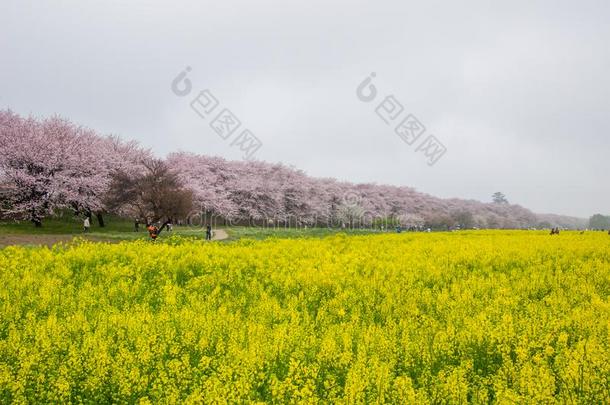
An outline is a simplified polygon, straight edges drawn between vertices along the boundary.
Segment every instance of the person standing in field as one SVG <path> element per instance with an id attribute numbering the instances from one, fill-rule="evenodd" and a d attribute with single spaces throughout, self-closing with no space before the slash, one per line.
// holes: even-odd
<path id="1" fill-rule="evenodd" d="M 135 218 L 134 225 L 134 230 L 135 232 L 139 232 L 139 219 L 137 218 Z"/>
<path id="2" fill-rule="evenodd" d="M 157 238 L 159 234 L 159 230 L 158 227 L 152 224 L 150 224 L 147 228 L 150 237 L 153 242 L 156 241 Z"/>
<path id="3" fill-rule="evenodd" d="M 90 229 L 90 222 L 89 217 L 85 217 L 84 220 L 83 224 L 83 228 L 85 233 L 88 233 Z"/>
<path id="4" fill-rule="evenodd" d="M 212 230 L 210 225 L 207 225 L 206 230 L 206 240 L 210 240 L 211 242 L 212 236 Z"/>

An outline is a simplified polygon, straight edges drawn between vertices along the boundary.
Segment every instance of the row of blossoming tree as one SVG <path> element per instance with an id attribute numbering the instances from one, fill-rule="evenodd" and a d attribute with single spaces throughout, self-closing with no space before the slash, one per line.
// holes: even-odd
<path id="1" fill-rule="evenodd" d="M 155 158 L 150 151 L 132 142 L 125 142 L 115 136 L 104 136 L 60 117 L 40 119 L 20 116 L 9 110 L 0 112 L 0 217 L 31 221 L 39 227 L 44 218 L 71 209 L 76 215 L 97 216 L 103 227 L 103 213 L 111 213 L 147 221 L 172 221 L 195 224 L 216 223 L 267 226 L 315 226 L 388 228 L 398 225 L 407 227 L 443 229 L 456 227 L 517 228 L 536 226 L 540 219 L 530 211 L 517 205 L 484 203 L 471 200 L 443 199 L 420 193 L 411 188 L 373 184 L 356 184 L 323 178 L 312 178 L 301 171 L 281 164 L 273 164 L 257 161 L 230 161 L 220 158 L 179 152 L 171 154 L 164 159 Z"/>

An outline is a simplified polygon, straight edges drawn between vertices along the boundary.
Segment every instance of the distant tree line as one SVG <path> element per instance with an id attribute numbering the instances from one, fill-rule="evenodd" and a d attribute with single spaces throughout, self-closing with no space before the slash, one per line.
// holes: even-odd
<path id="1" fill-rule="evenodd" d="M 596 214 L 589 218 L 589 228 L 593 229 L 602 230 L 606 230 L 610 229 L 610 216 L 605 216 L 601 214 Z"/>
<path id="2" fill-rule="evenodd" d="M 171 154 L 164 159 L 156 159 L 150 151 L 132 142 L 125 142 L 114 136 L 104 136 L 60 117 L 42 119 L 24 118 L 9 110 L 0 112 L 0 217 L 29 221 L 40 227 L 44 218 L 66 209 L 82 216 L 97 217 L 103 227 L 103 214 L 112 213 L 150 223 L 185 222 L 209 222 L 272 226 L 390 227 L 398 225 L 413 229 L 500 228 L 526 228 L 548 226 L 577 227 L 581 224 L 578 219 L 559 216 L 540 216 L 518 205 L 510 204 L 502 192 L 494 193 L 492 203 L 458 199 L 442 199 L 418 192 L 414 188 L 372 184 L 357 184 L 326 178 L 314 178 L 292 167 L 256 161 L 230 161 L 220 158 L 180 152 Z"/>

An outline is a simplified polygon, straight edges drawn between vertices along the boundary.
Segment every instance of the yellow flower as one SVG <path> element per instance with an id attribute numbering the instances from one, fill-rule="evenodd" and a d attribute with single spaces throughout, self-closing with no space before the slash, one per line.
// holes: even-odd
<path id="1" fill-rule="evenodd" d="M 608 403 L 608 378 L 610 367 L 609 239 L 602 233 L 563 233 L 557 239 L 540 232 L 510 231 L 471 231 L 449 233 L 354 236 L 339 235 L 320 239 L 276 239 L 215 244 L 184 240 L 173 244 L 134 242 L 111 244 L 85 242 L 51 249 L 10 247 L 0 250 L 0 402 L 33 403 L 272 403 L 574 403 Z"/>

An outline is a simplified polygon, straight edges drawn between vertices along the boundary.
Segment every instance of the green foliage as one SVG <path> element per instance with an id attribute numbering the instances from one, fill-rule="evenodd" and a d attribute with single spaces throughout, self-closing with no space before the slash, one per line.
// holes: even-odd
<path id="1" fill-rule="evenodd" d="M 495 192 L 492 196 L 492 201 L 497 204 L 508 204 L 508 201 L 506 197 L 503 193 L 499 192 Z"/>
<path id="2" fill-rule="evenodd" d="M 276 228 L 250 227 L 232 227 L 227 229 L 229 234 L 232 239 L 255 239 L 278 238 L 304 238 L 311 237 L 318 238 L 341 233 L 352 235 L 362 235 L 376 233 L 380 231 L 365 229 L 343 229 L 320 227 L 296 228 L 284 228 L 280 227 Z"/>
<path id="3" fill-rule="evenodd" d="M 602 229 L 600 230 L 610 229 L 610 216 L 606 216 L 599 214 L 595 214 L 590 218 L 589 223 L 589 227 L 593 229 Z"/>
<path id="4" fill-rule="evenodd" d="M 31 222 L 23 221 L 12 221 L 10 220 L 0 221 L 0 234 L 78 234 L 82 233 L 83 221 L 83 216 L 75 216 L 67 211 L 58 216 L 50 217 L 44 220 L 41 228 L 35 228 Z M 133 232 L 134 227 L 133 220 L 128 220 L 112 215 L 104 215 L 105 224 L 104 228 L 99 226 L 94 216 L 91 222 L 91 231 L 100 234 L 126 233 Z"/>

